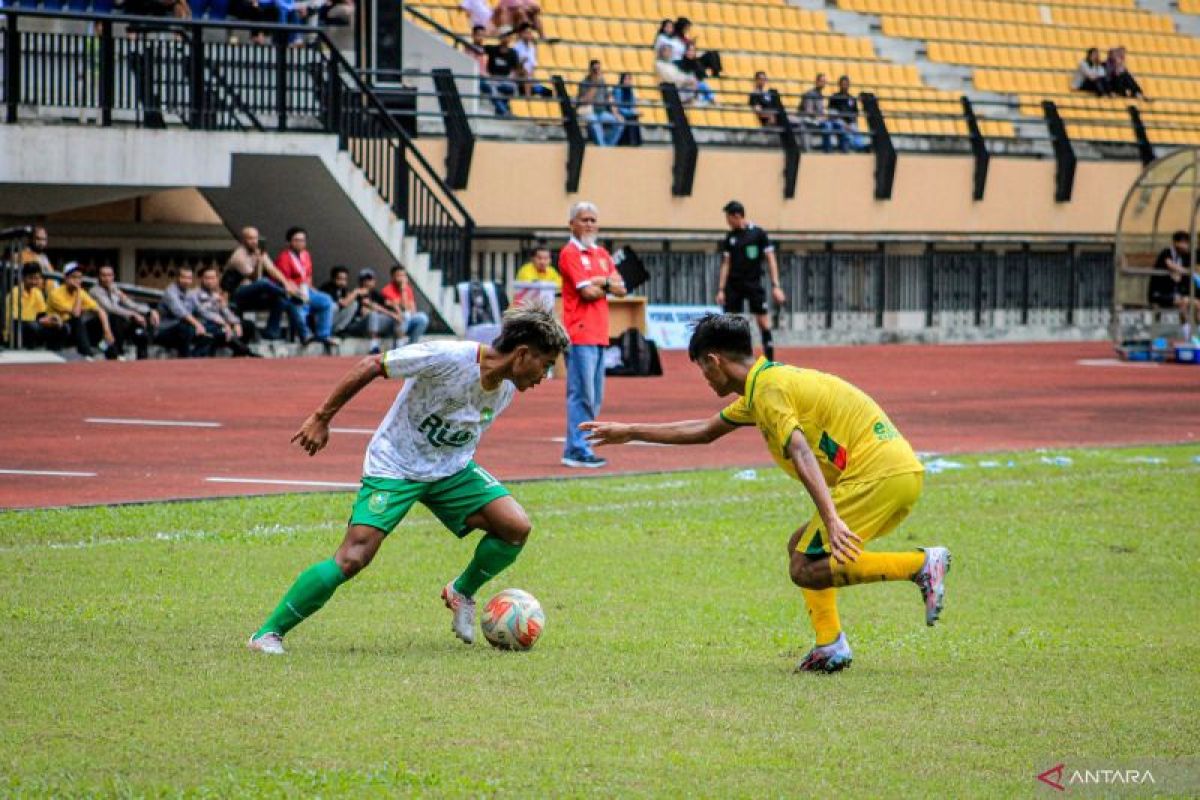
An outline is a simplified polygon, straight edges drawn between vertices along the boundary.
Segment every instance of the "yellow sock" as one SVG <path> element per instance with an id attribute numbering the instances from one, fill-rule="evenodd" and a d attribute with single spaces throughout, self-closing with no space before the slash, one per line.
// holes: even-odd
<path id="1" fill-rule="evenodd" d="M 831 588 L 822 590 L 802 589 L 810 620 L 816 635 L 816 644 L 821 645 L 830 644 L 840 635 L 841 629 L 836 599 L 836 589 Z"/>
<path id="2" fill-rule="evenodd" d="M 854 562 L 839 564 L 831 556 L 830 561 L 834 587 L 839 587 L 871 582 L 891 580 L 910 580 L 924 565 L 925 554 L 919 551 L 905 552 L 867 552 L 863 551 Z"/>

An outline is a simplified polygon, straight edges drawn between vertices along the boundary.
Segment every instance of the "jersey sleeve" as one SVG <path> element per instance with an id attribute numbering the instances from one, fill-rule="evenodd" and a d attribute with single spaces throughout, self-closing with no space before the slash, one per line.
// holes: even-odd
<path id="1" fill-rule="evenodd" d="M 760 234 L 759 241 L 760 248 L 763 253 L 774 252 L 774 246 L 765 230 L 760 228 L 759 231 Z"/>
<path id="2" fill-rule="evenodd" d="M 382 364 L 387 379 L 431 378 L 452 371 L 458 363 L 471 356 L 468 350 L 478 356 L 478 345 L 470 342 L 453 342 L 449 348 L 446 343 L 430 341 L 405 346 L 388 351 L 383 357 Z"/>
<path id="3" fill-rule="evenodd" d="M 566 247 L 560 252 L 559 263 L 559 269 L 565 283 L 577 289 L 590 285 L 590 278 L 583 272 L 581 260 L 578 251 L 572 247 Z"/>
<path id="4" fill-rule="evenodd" d="M 803 430 L 793 406 L 783 388 L 779 386 L 768 384 L 760 388 L 754 399 L 754 408 L 760 429 L 771 445 L 779 448 L 782 452 L 787 453 L 787 444 L 794 432 Z"/>
<path id="5" fill-rule="evenodd" d="M 747 403 L 745 397 L 740 398 L 727 406 L 719 412 L 719 416 L 727 423 L 738 426 L 746 426 L 755 425 L 756 421 L 753 413 Z"/>

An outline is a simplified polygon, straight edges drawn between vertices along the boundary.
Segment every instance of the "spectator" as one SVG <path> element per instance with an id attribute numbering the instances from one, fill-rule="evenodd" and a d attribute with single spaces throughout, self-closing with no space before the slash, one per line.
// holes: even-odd
<path id="1" fill-rule="evenodd" d="M 242 229 L 240 245 L 231 253 L 220 281 L 221 287 L 229 297 L 230 305 L 240 314 L 253 311 L 265 311 L 269 313 L 268 324 L 263 336 L 267 340 L 280 340 L 282 315 L 286 314 L 293 334 L 302 339 L 305 326 L 301 308 L 303 297 L 298 286 L 286 277 L 272 262 L 257 229 L 249 226 Z"/>
<path id="2" fill-rule="evenodd" d="M 391 348 L 399 347 L 398 340 L 401 330 L 406 326 L 403 314 L 390 306 L 382 293 L 377 289 L 375 272 L 370 269 L 362 269 L 358 275 L 358 288 L 351 294 L 357 298 L 354 304 L 355 314 L 341 333 L 347 336 L 363 337 L 367 335 L 370 339 L 370 353 L 377 354 L 381 351 L 380 337 L 385 335 L 391 338 Z"/>
<path id="3" fill-rule="evenodd" d="M 858 123 L 859 112 L 858 99 L 850 90 L 851 84 L 848 76 L 842 75 L 838 81 L 838 91 L 829 97 L 829 117 L 840 127 L 839 146 L 841 151 L 846 152 L 849 148 L 858 151 L 862 151 L 866 149 L 860 142 Z"/>
<path id="4" fill-rule="evenodd" d="M 274 0 L 230 0 L 230 15 L 234 18 L 252 23 L 273 23 L 278 21 L 278 13 L 274 4 Z M 250 40 L 257 44 L 267 44 L 267 39 L 264 29 L 251 27 Z"/>
<path id="5" fill-rule="evenodd" d="M 228 347 L 234 357 L 244 357 L 255 356 L 248 347 L 248 329 L 243 328 L 242 322 L 230 308 L 225 297 L 221 292 L 218 268 L 212 265 L 205 265 L 199 271 L 199 288 L 195 290 L 195 317 L 202 322 L 210 341 L 209 346 L 205 355 L 212 356 L 222 347 Z"/>
<path id="6" fill-rule="evenodd" d="M 597 417 L 602 404 L 605 378 L 604 353 L 609 343 L 607 293 L 622 298 L 627 292 L 608 252 L 597 244 L 598 211 L 595 205 L 586 201 L 573 204 L 569 217 L 571 239 L 559 254 L 559 264 L 563 277 L 563 318 L 572 346 L 567 356 L 567 430 L 562 462 L 565 466 L 579 468 L 600 468 L 608 463 L 596 456 L 579 425 Z"/>
<path id="7" fill-rule="evenodd" d="M 1183 315 L 1187 315 L 1190 307 L 1194 313 L 1200 313 L 1200 277 L 1193 272 L 1194 295 L 1188 280 L 1189 270 L 1194 270 L 1195 265 L 1192 261 L 1190 250 L 1190 240 L 1188 232 L 1181 230 L 1173 233 L 1171 246 L 1164 249 L 1157 258 L 1154 265 L 1155 274 L 1151 276 L 1148 288 L 1148 298 L 1151 305 L 1160 308 L 1175 308 Z"/>
<path id="8" fill-rule="evenodd" d="M 80 356 L 90 360 L 94 357 L 93 346 L 98 346 L 108 360 L 116 360 L 119 355 L 107 314 L 83 287 L 83 269 L 77 262 L 70 262 L 63 269 L 64 282 L 49 293 L 47 300 L 49 311 L 57 315 L 64 325 Z"/>
<path id="9" fill-rule="evenodd" d="M 477 64 L 479 75 L 481 76 L 480 87 L 481 93 L 486 93 L 484 86 L 484 78 L 487 74 L 487 66 L 488 58 L 486 38 L 487 29 L 482 26 L 478 25 L 473 27 L 471 37 L 472 48 L 470 55 Z"/>
<path id="10" fill-rule="evenodd" d="M 840 120 L 830 119 L 827 113 L 823 91 L 826 85 L 826 79 L 823 73 L 818 73 L 815 78 L 813 88 L 805 92 L 801 97 L 800 108 L 801 123 L 808 130 L 821 132 L 822 150 L 827 153 L 831 151 L 831 133 L 838 132 L 842 149 L 846 149 L 847 141 L 840 134 L 843 130 Z"/>
<path id="11" fill-rule="evenodd" d="M 765 355 L 768 361 L 774 361 L 773 340 L 765 293 L 762 286 L 763 262 L 767 265 L 772 288 L 772 299 L 779 305 L 786 303 L 786 296 L 781 289 L 778 268 L 773 245 L 766 231 L 746 219 L 744 205 L 732 199 L 723 208 L 730 231 L 721 241 L 720 248 L 722 255 L 716 302 L 727 313 L 743 313 L 747 306 L 757 321 Z"/>
<path id="12" fill-rule="evenodd" d="M 207 356 L 211 349 L 212 341 L 203 322 L 199 319 L 196 293 L 192 291 L 194 280 L 194 270 L 188 266 L 180 266 L 177 271 L 176 279 L 167 287 L 159 304 L 160 324 L 154 340 L 156 344 L 174 350 L 182 358 Z"/>
<path id="13" fill-rule="evenodd" d="M 414 291 L 411 285 L 406 269 L 403 265 L 397 264 L 391 268 L 391 281 L 382 291 L 382 297 L 387 306 L 401 315 L 401 323 L 409 344 L 416 344 L 429 326 L 429 317 L 417 308 Z"/>
<path id="14" fill-rule="evenodd" d="M 92 291 L 95 300 L 106 313 L 116 341 L 116 351 L 123 352 L 126 343 L 132 342 L 136 350 L 137 358 L 141 360 L 148 358 L 148 347 L 159 321 L 158 313 L 148 305 L 135 301 L 117 286 L 115 280 L 115 271 L 111 265 L 102 265 L 98 273 L 98 282 Z"/>
<path id="15" fill-rule="evenodd" d="M 536 80 L 537 58 L 535 34 L 533 26 L 528 23 L 522 23 L 516 30 L 517 40 L 513 47 L 518 59 L 517 75 L 519 80 L 517 85 L 519 93 L 523 96 L 535 95 L 541 97 L 548 97 L 552 95 L 551 91 Z"/>
<path id="16" fill-rule="evenodd" d="M 766 126 L 773 126 L 781 124 L 781 118 L 783 107 L 778 91 L 770 87 L 767 75 L 764 71 L 757 71 L 754 77 L 755 89 L 749 96 L 748 103 L 756 115 L 761 125 Z"/>
<path id="17" fill-rule="evenodd" d="M 483 93 L 491 99 L 497 116 L 512 116 L 509 101 L 516 93 L 517 89 L 514 77 L 519 67 L 518 56 L 511 46 L 512 34 L 508 32 L 500 34 L 499 42 L 495 45 L 490 45 L 485 48 L 487 54 L 486 79 L 482 84 Z"/>
<path id="18" fill-rule="evenodd" d="M 591 60 L 589 64 L 588 76 L 580 83 L 576 107 L 590 108 L 584 115 L 589 127 L 593 141 L 600 146 L 614 146 L 621 136 L 623 125 L 611 102 L 609 89 L 605 81 L 599 60 Z"/>
<path id="19" fill-rule="evenodd" d="M 1117 95 L 1149 101 L 1151 99 L 1145 95 L 1142 89 L 1132 74 L 1128 70 L 1126 64 L 1126 48 L 1118 47 L 1109 51 L 1106 67 L 1106 74 L 1110 90 Z"/>
<path id="20" fill-rule="evenodd" d="M 458 8 L 469 18 L 473 36 L 475 30 L 480 30 L 485 35 L 491 35 L 495 30 L 493 23 L 495 12 L 486 0 L 462 0 Z"/>
<path id="21" fill-rule="evenodd" d="M 701 63 L 697 55 L 696 46 L 692 43 L 687 43 L 684 56 L 677 62 L 677 66 L 686 74 L 693 76 L 695 80 L 696 99 L 700 105 L 708 105 L 713 103 L 715 99 L 711 88 L 705 80 L 707 73 L 706 67 Z"/>
<path id="22" fill-rule="evenodd" d="M 679 39 L 675 37 L 675 23 L 668 19 L 662 21 L 654 43 L 655 59 L 655 68 L 661 82 L 671 83 L 687 95 L 686 99 L 690 100 L 696 90 L 695 77 L 684 72 L 677 64 L 686 52 L 686 45 Z"/>
<path id="23" fill-rule="evenodd" d="M 297 226 L 289 229 L 286 234 L 288 245 L 276 258 L 275 265 L 284 278 L 296 285 L 301 303 L 298 330 L 303 347 L 315 341 L 321 343 L 326 352 L 331 352 L 333 344 L 330 340 L 334 310 L 333 298 L 313 286 L 313 264 L 307 246 L 307 233 L 304 228 Z M 277 329 L 279 324 L 278 312 L 272 312 L 268 322 L 268 330 Z M 310 311 L 313 315 L 316 329 L 314 336 L 308 328 L 307 319 Z"/>
<path id="24" fill-rule="evenodd" d="M 47 294 L 59 284 L 50 276 L 54 269 L 46 251 L 49 243 L 48 232 L 44 225 L 34 225 L 32 232 L 32 236 L 29 243 L 22 252 L 20 261 L 22 265 L 32 263 L 36 263 L 39 267 L 43 280 L 42 286 L 43 290 Z"/>
<path id="25" fill-rule="evenodd" d="M 320 9 L 319 19 L 322 24 L 330 26 L 348 26 L 354 23 L 355 5 L 353 0 L 331 0 Z"/>
<path id="26" fill-rule="evenodd" d="M 1077 91 L 1089 91 L 1094 93 L 1098 96 L 1107 96 L 1111 93 L 1108 82 L 1106 67 L 1100 57 L 1098 48 L 1088 48 L 1084 60 L 1080 62 L 1072 81 L 1072 88 Z"/>
<path id="27" fill-rule="evenodd" d="M 692 24 L 687 17 L 679 17 L 674 24 L 674 37 L 681 44 L 674 46 L 677 54 L 681 51 L 686 52 L 687 45 L 696 44 L 696 40 L 690 35 Z M 707 51 L 699 56 L 699 61 L 714 78 L 719 78 L 722 71 L 721 55 L 716 51 Z M 677 55 L 676 60 L 683 56 Z"/>
<path id="28" fill-rule="evenodd" d="M 335 334 L 346 327 L 355 316 L 358 309 L 359 290 L 349 288 L 349 271 L 347 267 L 338 265 L 332 268 L 330 275 L 330 279 L 321 285 L 320 290 L 330 296 L 335 304 L 335 308 L 332 329 Z"/>
<path id="29" fill-rule="evenodd" d="M 545 34 L 542 24 L 541 11 L 540 6 L 532 0 L 500 0 L 497 4 L 494 19 L 497 28 L 514 30 L 524 23 L 532 26 L 540 37 L 544 38 Z"/>
<path id="30" fill-rule="evenodd" d="M 535 249 L 531 259 L 519 268 L 515 276 L 515 281 L 523 283 L 553 283 L 559 292 L 562 287 L 562 277 L 552 264 L 550 248 L 542 241 Z"/>
<path id="31" fill-rule="evenodd" d="M 618 84 L 613 88 L 613 99 L 617 112 L 624 122 L 622 134 L 618 142 L 618 146 L 630 146 L 637 147 L 642 145 L 642 138 L 639 121 L 640 114 L 637 110 L 637 103 L 633 81 L 632 74 L 628 72 L 620 73 Z"/>
<path id="32" fill-rule="evenodd" d="M 4 334 L 4 341 L 9 342 L 19 329 L 21 346 L 26 349 L 45 347 L 54 350 L 60 349 L 64 339 L 65 330 L 61 320 L 57 315 L 50 313 L 43 287 L 43 278 L 40 264 L 30 261 L 21 267 L 21 285 L 13 287 L 8 298 Z"/>

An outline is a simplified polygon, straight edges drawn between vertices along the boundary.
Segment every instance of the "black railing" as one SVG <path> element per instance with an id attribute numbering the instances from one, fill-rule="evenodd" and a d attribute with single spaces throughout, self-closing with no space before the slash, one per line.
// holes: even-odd
<path id="1" fill-rule="evenodd" d="M 0 311 L 0 324 L 4 325 L 4 335 L 0 337 L 0 349 L 6 346 L 19 349 L 22 343 L 22 331 L 18 322 L 22 313 L 20 292 L 16 290 L 21 284 L 20 270 L 22 265 L 20 255 L 26 244 L 32 238 L 33 228 L 28 226 L 22 226 L 0 230 L 0 302 L 4 303 Z"/>
<path id="2" fill-rule="evenodd" d="M 0 10 L 6 26 L 2 37 L 4 77 L 1 87 L 7 122 L 14 123 L 39 111 L 69 112 L 58 117 L 96 116 L 102 126 L 123 123 L 149 127 L 179 125 L 195 130 L 311 130 L 337 134 L 340 148 L 347 151 L 431 259 L 431 265 L 453 283 L 469 275 L 474 220 L 373 91 L 323 32 L 309 27 L 253 24 L 272 38 L 266 45 L 206 41 L 205 32 L 245 33 L 249 24 L 112 15 L 35 11 L 10 8 Z M 38 18 L 93 24 L 94 34 L 38 31 L 21 27 L 24 20 Z"/>

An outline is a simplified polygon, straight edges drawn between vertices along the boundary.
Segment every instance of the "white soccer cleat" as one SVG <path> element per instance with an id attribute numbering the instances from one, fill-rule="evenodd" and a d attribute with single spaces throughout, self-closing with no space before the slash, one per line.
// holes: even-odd
<path id="1" fill-rule="evenodd" d="M 827 645 L 815 647 L 806 654 L 796 666 L 795 672 L 814 672 L 833 673 L 852 666 L 853 656 L 847 639 L 843 631 L 834 642 Z"/>
<path id="2" fill-rule="evenodd" d="M 923 548 L 925 555 L 925 563 L 913 579 L 920 589 L 925 606 L 925 618 L 928 626 L 933 626 L 938 620 L 943 609 L 945 590 L 944 581 L 950 567 L 951 557 L 949 550 L 944 547 Z"/>
<path id="3" fill-rule="evenodd" d="M 451 628 L 457 638 L 468 644 L 473 644 L 475 637 L 475 626 L 476 604 L 473 598 L 468 597 L 457 591 L 454 587 L 454 581 L 452 581 L 443 588 L 441 596 L 447 608 L 451 609 L 453 613 L 452 624 Z"/>
<path id="4" fill-rule="evenodd" d="M 269 655 L 284 655 L 286 652 L 283 646 L 283 640 L 281 636 L 275 633 L 267 633 L 260 637 L 256 638 L 252 636 L 247 643 L 247 647 L 251 650 L 257 651 Z"/>

